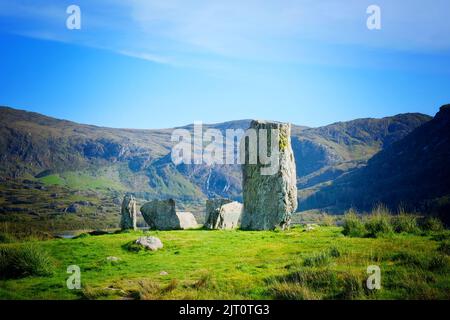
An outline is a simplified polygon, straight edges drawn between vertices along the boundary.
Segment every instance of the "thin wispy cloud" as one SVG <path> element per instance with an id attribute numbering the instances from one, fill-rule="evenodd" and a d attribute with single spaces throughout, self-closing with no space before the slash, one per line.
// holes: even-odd
<path id="1" fill-rule="evenodd" d="M 208 0 L 167 0 L 95 1 L 79 0 L 74 2 L 82 9 L 82 31 L 70 32 L 65 29 L 66 7 L 71 3 L 54 0 L 34 1 L 14 1 L 0 0 L 0 16 L 4 19 L 18 19 L 15 24 L 7 23 L 1 26 L 4 32 L 12 32 L 39 38 L 57 40 L 83 45 L 108 49 L 124 55 L 159 63 L 184 65 L 197 64 L 206 56 L 222 64 L 224 59 L 242 59 L 258 61 L 288 61 L 306 63 L 324 63 L 341 65 L 355 63 L 353 58 L 345 54 L 346 46 L 387 50 L 425 53 L 430 54 L 450 51 L 450 20 L 446 18 L 450 8 L 450 2 L 443 0 L 433 1 L 433 6 L 426 6 L 422 0 L 404 1 L 379 0 L 375 2 L 382 8 L 382 30 L 373 33 L 366 28 L 366 9 L 374 0 L 348 0 L 344 1 L 334 0 L 315 1 L 309 0 L 226 1 Z M 334 45 L 334 54 L 323 53 Z"/>
<path id="2" fill-rule="evenodd" d="M 140 59 L 158 63 L 169 64 L 171 63 L 169 59 L 167 58 L 147 53 L 137 52 L 128 51 L 124 50 L 120 50 L 122 51 L 118 51 L 118 53 L 123 55 Z"/>

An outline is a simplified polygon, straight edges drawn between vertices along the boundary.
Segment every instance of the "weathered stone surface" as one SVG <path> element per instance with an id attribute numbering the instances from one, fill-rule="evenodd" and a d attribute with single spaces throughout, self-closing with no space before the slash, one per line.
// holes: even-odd
<path id="1" fill-rule="evenodd" d="M 279 147 L 279 167 L 274 174 L 266 175 L 262 174 L 261 168 L 268 167 L 261 163 L 260 158 L 258 153 L 256 164 L 249 164 L 248 161 L 242 165 L 243 177 L 243 188 L 244 210 L 242 218 L 241 228 L 251 230 L 269 230 L 279 227 L 283 229 L 289 225 L 292 213 L 296 211 L 297 205 L 296 170 L 294 156 L 291 145 L 291 141 L 290 134 L 291 128 L 290 124 L 285 123 L 258 121 L 252 121 L 249 127 L 254 129 L 258 132 L 262 129 L 267 129 L 270 133 L 272 129 L 279 129 L 279 137 L 278 141 Z M 248 159 L 250 148 L 246 144 L 245 149 L 246 158 Z M 271 140 L 267 139 L 269 144 Z"/>
<path id="2" fill-rule="evenodd" d="M 197 228 L 198 226 L 197 222 L 194 216 L 191 212 L 176 212 L 176 214 L 178 218 L 181 230 L 182 229 L 188 229 Z"/>
<path id="3" fill-rule="evenodd" d="M 241 203 L 227 199 L 214 199 L 206 201 L 206 213 L 207 219 L 205 225 L 206 228 L 211 229 L 232 229 L 237 228 L 240 224 L 241 217 L 243 212 L 243 206 Z"/>
<path id="4" fill-rule="evenodd" d="M 135 230 L 136 228 L 136 216 L 137 212 L 136 205 L 136 201 L 132 195 L 126 195 L 123 200 L 121 210 L 121 219 L 120 226 L 122 230 L 131 229 Z"/>
<path id="5" fill-rule="evenodd" d="M 176 212 L 175 207 L 175 202 L 172 198 L 168 200 L 155 200 L 148 202 L 141 207 L 141 212 L 144 219 L 151 229 L 162 230 L 169 230 L 197 228 L 197 223 L 192 213 L 188 212 Z"/>
<path id="6" fill-rule="evenodd" d="M 139 238 L 138 238 L 135 243 L 144 247 L 152 251 L 155 251 L 159 249 L 163 248 L 163 244 L 159 238 L 152 236 L 144 236 Z"/>

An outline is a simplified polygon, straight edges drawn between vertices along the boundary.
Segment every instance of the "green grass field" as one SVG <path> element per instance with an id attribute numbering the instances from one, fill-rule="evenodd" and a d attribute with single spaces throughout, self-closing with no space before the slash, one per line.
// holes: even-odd
<path id="1" fill-rule="evenodd" d="M 111 188 L 118 190 L 123 190 L 124 188 L 117 179 L 113 180 L 113 178 L 108 176 L 108 171 L 103 169 L 103 172 L 97 172 L 97 176 L 95 176 L 91 173 L 87 172 L 66 172 L 59 174 L 53 174 L 37 179 L 45 185 L 55 185 L 64 186 L 72 188 L 76 190 L 94 189 L 105 190 Z"/>
<path id="2" fill-rule="evenodd" d="M 310 232 L 299 226 L 286 231 L 215 231 L 197 230 L 175 231 L 151 231 L 144 234 L 158 236 L 164 242 L 164 248 L 156 252 L 146 251 L 132 252 L 127 249 L 127 244 L 143 235 L 142 231 L 96 236 L 87 236 L 74 239 L 57 239 L 34 242 L 37 246 L 49 254 L 53 269 L 52 274 L 0 280 L 0 298 L 5 299 L 450 299 L 450 272 L 448 252 L 449 230 L 419 235 L 399 234 L 376 238 L 355 238 L 344 236 L 340 227 L 328 227 L 320 226 Z M 368 265 L 378 265 L 381 269 L 381 289 L 372 291 L 366 289 L 367 269 Z M 69 276 L 66 272 L 68 265 L 78 265 L 81 270 L 81 290 L 68 290 L 65 282 Z M 1 243 L 0 248 L 15 248 L 29 244 L 29 242 Z M 106 260 L 110 255 L 120 259 L 116 262 Z"/>

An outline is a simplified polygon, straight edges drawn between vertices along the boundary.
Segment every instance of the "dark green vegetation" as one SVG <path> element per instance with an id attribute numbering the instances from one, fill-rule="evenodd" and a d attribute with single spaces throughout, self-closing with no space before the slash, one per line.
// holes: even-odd
<path id="1" fill-rule="evenodd" d="M 0 222 L 5 223 L 9 229 L 25 229 L 34 226 L 33 230 L 45 230 L 49 231 L 73 229 L 107 228 L 117 226 L 120 202 L 124 192 L 133 192 L 141 203 L 149 199 L 173 197 L 180 209 L 193 211 L 201 223 L 204 202 L 207 197 L 222 196 L 241 200 L 241 166 L 174 165 L 169 154 L 172 145 L 170 141 L 171 129 L 151 130 L 113 129 L 80 124 L 51 118 L 39 114 L 7 108 L 0 108 L 0 216 Z M 426 115 L 410 113 L 379 119 L 359 119 L 318 128 L 292 127 L 292 142 L 297 164 L 300 209 L 320 208 L 324 211 L 338 213 L 351 206 L 350 202 L 330 202 L 334 197 L 334 193 L 325 192 L 332 183 L 365 165 L 366 161 L 379 151 L 388 148 L 431 119 Z M 203 126 L 220 130 L 233 129 L 247 129 L 250 120 L 243 120 Z M 374 199 L 378 192 L 370 195 Z M 192 125 L 184 127 L 192 130 Z"/>
<path id="2" fill-rule="evenodd" d="M 51 275 L 52 271 L 52 261 L 48 254 L 39 247 L 38 244 L 31 244 L 27 243 L 17 247 L 8 246 L 4 247 L 0 247 L 0 278 L 17 278 L 29 276 L 44 276 Z"/>
<path id="3" fill-rule="evenodd" d="M 298 227 L 285 231 L 210 231 L 202 230 L 151 232 L 145 233 L 159 237 L 165 243 L 162 250 L 154 252 L 144 250 L 130 251 L 127 245 L 144 233 L 132 232 L 95 236 L 84 235 L 75 239 L 56 239 L 44 241 L 16 242 L 0 244 L 1 255 L 24 251 L 24 263 L 20 264 L 20 272 L 0 280 L 0 298 L 9 299 L 242 299 L 450 299 L 450 269 L 448 251 L 449 231 L 432 231 L 418 234 L 394 233 L 376 238 L 343 236 L 342 228 L 318 226 L 313 231 Z M 81 268 L 82 290 L 70 290 L 66 289 L 67 267 L 74 264 Z M 368 265 L 378 265 L 381 269 L 381 291 L 371 291 L 366 288 L 367 270 Z M 39 244 L 39 252 L 30 251 L 31 246 Z M 38 268 L 45 262 L 52 270 Z M 119 258 L 114 260 L 106 258 L 111 256 Z"/>
<path id="4" fill-rule="evenodd" d="M 359 214 L 354 209 L 350 209 L 343 217 L 343 234 L 352 237 L 370 237 L 374 238 L 388 236 L 397 233 L 421 234 L 425 233 L 442 231 L 445 229 L 443 223 L 436 217 L 419 216 L 415 214 L 406 213 L 401 207 L 397 214 L 393 215 L 389 209 L 383 205 L 378 205 L 368 214 Z"/>
<path id="5" fill-rule="evenodd" d="M 361 210 L 368 210 L 375 204 L 379 202 L 384 203 L 394 208 L 402 204 L 410 208 L 414 208 L 422 212 L 428 212 L 440 217 L 445 223 L 450 223 L 450 165 L 450 104 L 442 107 L 433 120 L 424 124 L 405 137 L 379 152 L 369 160 L 366 166 L 351 172 L 344 176 L 338 178 L 330 185 L 309 197 L 304 208 L 315 208 L 324 209 L 330 206 L 345 209 L 349 206 L 353 206 Z"/>

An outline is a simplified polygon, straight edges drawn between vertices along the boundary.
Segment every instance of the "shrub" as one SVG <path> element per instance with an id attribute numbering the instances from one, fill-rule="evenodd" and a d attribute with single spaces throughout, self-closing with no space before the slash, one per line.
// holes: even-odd
<path id="1" fill-rule="evenodd" d="M 348 236 L 355 237 L 362 237 L 366 234 L 366 230 L 364 224 L 361 219 L 357 214 L 355 210 L 351 209 L 344 215 L 343 222 L 343 234 Z"/>
<path id="2" fill-rule="evenodd" d="M 392 222 L 394 230 L 399 233 L 403 232 L 410 233 L 415 233 L 419 232 L 419 228 L 417 222 L 417 217 L 414 216 L 409 214 L 404 213 L 400 213 L 400 214 L 394 217 Z"/>
<path id="3" fill-rule="evenodd" d="M 46 276 L 51 274 L 53 269 L 53 265 L 50 257 L 45 251 L 35 245 L 30 244 L 26 244 L 20 247 L 6 247 L 0 248 L 0 276 L 4 278 L 17 278 L 29 276 Z"/>
<path id="4" fill-rule="evenodd" d="M 428 217 L 424 222 L 422 226 L 423 229 L 427 231 L 441 231 L 445 228 L 444 227 L 442 223 L 441 220 L 435 217 Z"/>
<path id="5" fill-rule="evenodd" d="M 389 211 L 386 207 L 382 205 L 378 205 L 372 212 L 370 216 L 367 219 L 365 226 L 367 231 L 367 235 L 371 237 L 376 237 L 382 235 L 389 234 L 393 232 L 393 227 L 391 221 L 391 216 Z"/>

